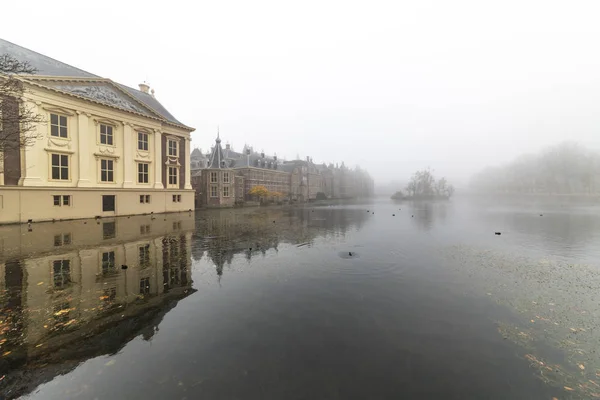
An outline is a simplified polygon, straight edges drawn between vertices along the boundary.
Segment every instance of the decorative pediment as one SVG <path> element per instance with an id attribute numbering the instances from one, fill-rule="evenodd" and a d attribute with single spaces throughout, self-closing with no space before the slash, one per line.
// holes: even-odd
<path id="1" fill-rule="evenodd" d="M 121 90 L 116 88 L 111 82 L 96 82 L 58 81 L 48 81 L 43 81 L 43 85 L 51 87 L 74 95 L 79 96 L 115 107 L 154 117 L 156 117 L 155 113 Z"/>
<path id="2" fill-rule="evenodd" d="M 111 119 L 100 117 L 94 117 L 93 120 L 95 125 L 101 124 L 108 125 L 112 126 L 116 128 L 119 126 L 119 122 Z"/>
<path id="3" fill-rule="evenodd" d="M 132 125 L 134 131 L 139 132 L 150 134 L 153 134 L 156 130 L 141 126 L 136 125 Z"/>
<path id="4" fill-rule="evenodd" d="M 65 115 L 68 116 L 73 116 L 76 114 L 71 110 L 70 110 L 60 107 L 58 107 L 50 105 L 42 104 L 41 107 L 44 110 L 48 112 Z"/>
<path id="5" fill-rule="evenodd" d="M 167 159 L 165 163 L 165 165 L 176 166 L 181 166 L 181 165 L 178 158 L 167 157 Z"/>

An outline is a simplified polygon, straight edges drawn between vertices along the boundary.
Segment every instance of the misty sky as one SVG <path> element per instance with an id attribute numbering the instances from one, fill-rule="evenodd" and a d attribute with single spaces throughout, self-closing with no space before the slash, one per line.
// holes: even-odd
<path id="1" fill-rule="evenodd" d="M 157 98 L 181 121 L 195 128 L 192 145 L 206 150 L 213 142 L 219 124 L 222 138 L 240 150 L 245 143 L 288 158 L 312 156 L 315 161 L 341 162 L 367 168 L 379 183 L 407 179 L 414 169 L 429 166 L 459 183 L 482 166 L 504 162 L 523 152 L 531 152 L 568 138 L 600 150 L 600 30 L 598 1 L 361 1 L 250 1 L 151 2 L 147 1 L 47 1 L 9 2 L 2 5 L 3 14 L 0 37 L 83 69 L 134 87 L 146 79 L 155 90 Z"/>

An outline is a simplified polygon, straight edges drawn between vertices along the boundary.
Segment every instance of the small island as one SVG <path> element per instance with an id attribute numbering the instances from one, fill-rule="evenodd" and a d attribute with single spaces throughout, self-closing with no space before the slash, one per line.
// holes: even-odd
<path id="1" fill-rule="evenodd" d="M 407 194 L 405 195 L 402 191 L 398 191 L 390 197 L 394 200 L 448 200 L 454 194 L 454 187 L 443 177 L 437 181 L 430 169 L 425 169 L 414 173 L 405 189 Z"/>

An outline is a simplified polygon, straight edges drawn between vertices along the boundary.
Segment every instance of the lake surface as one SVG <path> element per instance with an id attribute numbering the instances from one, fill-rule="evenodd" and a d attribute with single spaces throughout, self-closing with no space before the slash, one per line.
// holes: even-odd
<path id="1" fill-rule="evenodd" d="M 400 398 L 487 399 L 588 399 L 600 396 L 600 207 L 591 201 L 529 199 L 495 202 L 483 199 L 458 198 L 446 203 L 395 203 L 384 198 L 363 204 L 203 211 L 152 217 L 148 216 L 0 227 L 0 398 L 61 399 L 396 399 Z"/>

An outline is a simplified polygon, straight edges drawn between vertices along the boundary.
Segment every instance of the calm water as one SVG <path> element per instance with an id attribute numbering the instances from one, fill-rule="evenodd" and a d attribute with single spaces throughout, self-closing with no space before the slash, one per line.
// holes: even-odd
<path id="1" fill-rule="evenodd" d="M 396 203 L 382 199 L 371 203 L 313 207 L 203 211 L 190 214 L 81 221 L 0 227 L 0 392 L 4 398 L 60 399 L 71 398 L 94 399 L 387 399 L 410 398 L 546 399 L 593 398 L 600 395 L 599 327 L 600 319 L 600 207 L 582 202 L 528 200 L 497 203 L 482 200 L 456 199 L 448 203 Z"/>

